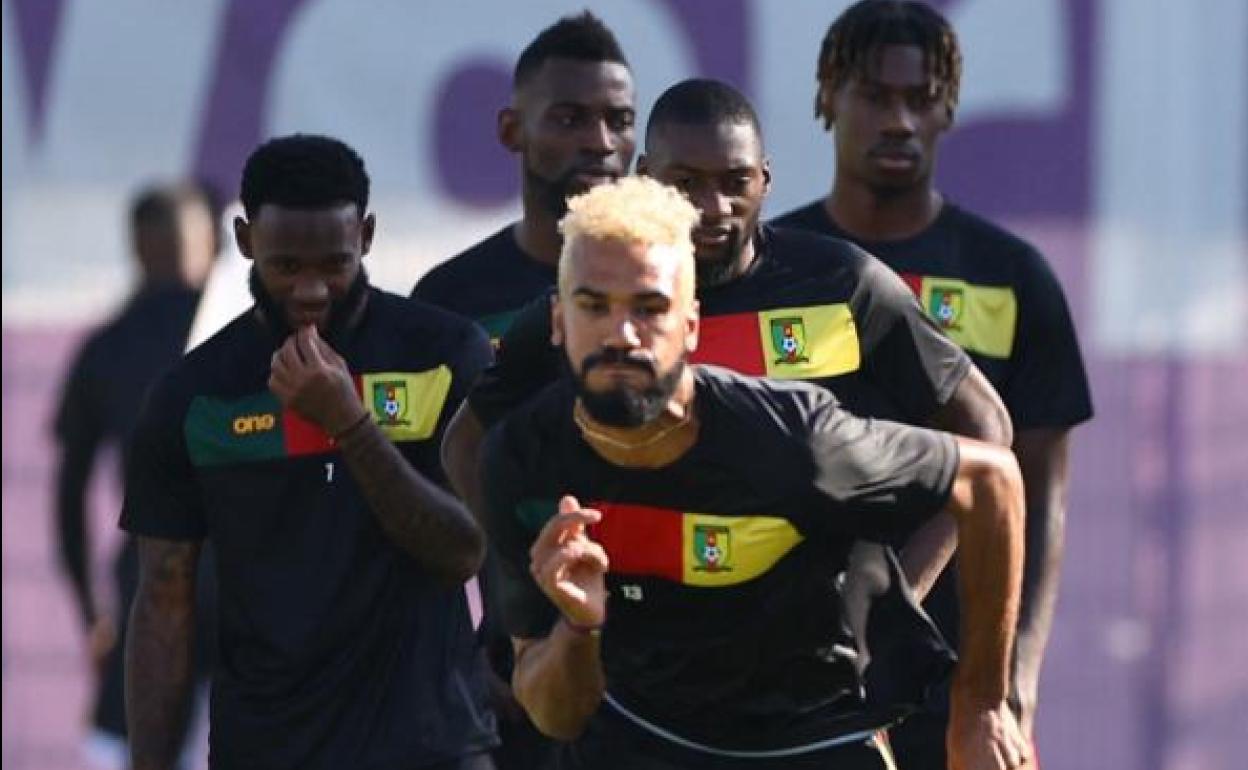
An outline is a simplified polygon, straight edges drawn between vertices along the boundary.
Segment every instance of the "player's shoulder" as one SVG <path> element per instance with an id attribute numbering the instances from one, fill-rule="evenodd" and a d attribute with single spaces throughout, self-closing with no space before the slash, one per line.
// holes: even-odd
<path id="1" fill-rule="evenodd" d="M 995 272 L 1002 268 L 1006 269 L 1012 276 L 1011 282 L 1015 285 L 1027 289 L 1030 293 L 1061 292 L 1060 284 L 1050 264 L 1038 248 L 1028 241 L 1003 227 L 966 209 L 947 202 L 948 214 L 948 226 L 954 229 L 965 253 L 975 260 L 979 260 L 978 267 L 985 267 L 985 263 L 994 263 Z"/>
<path id="2" fill-rule="evenodd" d="M 821 198 L 772 218 L 768 223 L 776 227 L 805 230 L 824 230 L 826 224 L 827 216 L 823 209 L 823 199 Z"/>
<path id="3" fill-rule="evenodd" d="M 474 344 L 480 347 L 489 348 L 489 341 L 484 331 L 470 319 L 419 298 L 402 296 L 376 287 L 370 287 L 370 312 L 376 313 L 387 334 L 396 337 L 399 343 L 418 340 L 430 347 L 459 348 L 466 344 Z"/>
<path id="4" fill-rule="evenodd" d="M 945 226 L 954 230 L 961 241 L 977 250 L 1003 258 L 1018 260 L 1029 263 L 1037 260 L 1043 261 L 1041 254 L 1035 246 L 1020 236 L 976 213 L 950 202 L 946 202 L 941 218 Z"/>
<path id="5" fill-rule="evenodd" d="M 512 225 L 507 225 L 492 235 L 453 256 L 426 272 L 418 282 L 414 291 L 415 296 L 439 292 L 465 285 L 474 285 L 480 282 L 483 275 L 481 271 L 496 267 L 504 258 L 518 250 L 512 235 Z"/>
<path id="6" fill-rule="evenodd" d="M 759 430 L 765 434 L 777 428 L 786 436 L 804 432 L 815 414 L 823 410 L 838 407 L 835 397 L 826 389 L 807 382 L 746 376 L 720 366 L 700 365 L 695 369 L 698 387 L 716 410 L 721 410 L 751 428 Z"/>
<path id="7" fill-rule="evenodd" d="M 538 393 L 510 411 L 489 430 L 499 448 L 514 458 L 527 462 L 534 462 L 547 455 L 546 451 L 562 440 L 572 435 L 569 426 L 575 394 L 568 378 L 561 378 L 544 387 Z"/>

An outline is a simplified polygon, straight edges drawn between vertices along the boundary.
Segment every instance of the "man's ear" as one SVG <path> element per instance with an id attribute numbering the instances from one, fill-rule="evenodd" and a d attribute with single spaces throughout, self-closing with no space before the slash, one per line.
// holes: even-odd
<path id="1" fill-rule="evenodd" d="M 498 110 L 496 121 L 496 131 L 498 140 L 503 147 L 513 153 L 519 153 L 522 148 L 522 139 L 521 114 L 513 107 L 509 106 Z"/>
<path id="2" fill-rule="evenodd" d="M 361 227 L 361 245 L 362 247 L 361 256 L 367 255 L 371 248 L 375 232 L 376 219 L 374 213 L 369 213 L 362 222 Z"/>
<path id="3" fill-rule="evenodd" d="M 551 314 L 551 336 L 550 341 L 553 346 L 562 346 L 565 340 L 564 329 L 564 316 L 562 303 L 559 294 L 552 295 L 550 308 Z"/>
<path id="4" fill-rule="evenodd" d="M 699 341 L 700 331 L 700 305 L 699 301 L 695 299 L 692 304 L 689 314 L 686 320 L 685 347 L 686 353 L 691 354 L 697 349 Z"/>
<path id="5" fill-rule="evenodd" d="M 233 227 L 235 242 L 241 255 L 245 258 L 249 260 L 253 259 L 251 244 L 251 231 L 250 224 L 247 220 L 240 216 L 236 216 L 233 221 Z"/>
<path id="6" fill-rule="evenodd" d="M 816 95 L 815 106 L 816 116 L 823 119 L 826 128 L 830 128 L 836 121 L 835 106 L 835 96 L 836 90 L 832 82 L 826 79 L 819 79 L 819 87 Z"/>
<path id="7" fill-rule="evenodd" d="M 772 186 L 772 174 L 770 166 L 770 158 L 764 157 L 761 167 L 764 183 L 764 195 L 769 194 Z"/>
<path id="8" fill-rule="evenodd" d="M 649 176 L 648 159 L 646 154 L 642 153 L 638 157 L 635 164 L 635 171 L 636 175 Z"/>

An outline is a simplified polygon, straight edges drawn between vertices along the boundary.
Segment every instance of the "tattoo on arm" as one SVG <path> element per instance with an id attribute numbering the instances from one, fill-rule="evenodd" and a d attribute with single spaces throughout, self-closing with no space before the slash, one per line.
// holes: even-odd
<path id="1" fill-rule="evenodd" d="M 175 767 L 185 735 L 192 687 L 196 573 L 201 544 L 139 537 L 140 583 L 132 610 L 126 649 L 125 697 L 132 767 L 136 770 L 166 770 Z"/>
<path id="2" fill-rule="evenodd" d="M 459 500 L 419 473 L 371 420 L 365 420 L 339 436 L 338 444 L 349 467 L 383 530 L 392 541 L 419 561 L 426 569 L 450 582 L 463 582 L 477 572 L 484 557 L 485 536 L 475 518 Z"/>

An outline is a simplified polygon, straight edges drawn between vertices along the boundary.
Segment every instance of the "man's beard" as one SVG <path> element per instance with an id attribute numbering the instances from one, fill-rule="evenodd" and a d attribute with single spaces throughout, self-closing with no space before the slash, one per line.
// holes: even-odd
<path id="1" fill-rule="evenodd" d="M 335 341 L 358 309 L 366 294 L 369 284 L 365 268 L 361 265 L 347 292 L 339 299 L 331 301 L 329 315 L 323 335 L 329 341 Z M 257 268 L 253 265 L 249 273 L 249 289 L 266 322 L 279 338 L 284 339 L 295 331 L 290 325 L 286 315 L 286 310 L 269 293 L 259 278 Z"/>
<path id="2" fill-rule="evenodd" d="M 598 423 L 616 428 L 635 428 L 653 421 L 661 415 L 677 389 L 687 363 L 683 356 L 666 374 L 660 376 L 649 362 L 630 358 L 628 352 L 613 348 L 586 356 L 579 373 L 574 376 L 577 395 L 588 414 Z M 622 364 L 635 367 L 654 376 L 652 384 L 640 390 L 617 386 L 605 391 L 594 391 L 589 388 L 587 380 L 592 367 L 605 364 Z"/>
<path id="3" fill-rule="evenodd" d="M 526 166 L 524 172 L 527 188 L 533 192 L 540 206 L 556 220 L 562 219 L 568 210 L 567 202 L 568 198 L 585 191 L 575 178 L 582 169 L 573 167 L 557 178 L 552 180 L 541 176 Z"/>
<path id="4" fill-rule="evenodd" d="M 753 227 L 743 229 L 734 227 L 729 232 L 728 238 L 721 253 L 709 258 L 695 256 L 695 270 L 697 285 L 700 289 L 718 286 L 736 279 L 744 272 L 745 266 L 740 265 L 741 255 L 746 243 L 744 232 L 753 232 Z"/>

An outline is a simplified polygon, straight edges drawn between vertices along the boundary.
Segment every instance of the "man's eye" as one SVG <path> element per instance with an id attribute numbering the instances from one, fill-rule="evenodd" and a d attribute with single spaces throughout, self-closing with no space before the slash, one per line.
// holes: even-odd
<path id="1" fill-rule="evenodd" d="M 622 112 L 609 115 L 608 120 L 609 127 L 614 131 L 623 131 L 632 128 L 635 123 L 635 116 L 630 112 Z"/>

